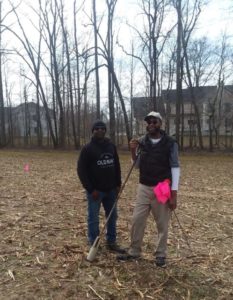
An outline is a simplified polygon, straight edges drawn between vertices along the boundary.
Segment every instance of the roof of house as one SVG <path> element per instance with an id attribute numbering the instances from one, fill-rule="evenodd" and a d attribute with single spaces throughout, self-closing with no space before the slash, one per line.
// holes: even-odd
<path id="1" fill-rule="evenodd" d="M 132 99 L 133 105 L 133 114 L 136 119 L 143 119 L 149 112 L 153 110 L 153 102 L 151 98 L 147 97 L 135 97 Z M 202 103 L 205 101 L 209 101 L 214 98 L 217 94 L 217 90 L 218 90 L 217 86 L 203 86 L 199 87 L 194 87 L 195 98 L 197 102 Z M 172 90 L 162 90 L 162 96 L 156 98 L 158 110 L 164 118 L 165 115 L 165 103 L 171 103 L 175 104 L 177 95 L 176 93 L 176 89 Z M 188 88 L 182 90 L 183 94 L 183 103 L 191 103 L 191 96 L 190 89 Z M 233 98 L 233 85 L 224 85 L 224 93 Z"/>
<path id="2" fill-rule="evenodd" d="M 27 107 L 27 110 L 31 112 L 36 112 L 37 107 L 37 103 L 33 102 L 28 102 L 26 103 L 22 103 L 16 106 L 8 107 L 4 107 L 5 113 L 8 114 L 11 112 L 14 116 L 14 114 L 18 114 L 20 112 L 24 112 L 26 107 Z M 40 105 L 39 108 L 40 108 L 40 112 L 43 113 L 45 112 L 45 107 Z M 52 116 L 53 111 L 50 107 L 49 110 L 48 108 L 49 112 Z"/>
<path id="3" fill-rule="evenodd" d="M 144 119 L 144 118 L 149 112 L 154 110 L 153 107 L 153 102 L 152 98 L 146 97 L 135 97 L 132 99 L 133 107 L 133 113 L 135 118 L 138 119 Z M 159 111 L 162 116 L 166 115 L 165 114 L 165 109 L 163 101 L 161 97 L 157 97 L 156 99 L 157 103 L 156 103 L 158 108 L 157 109 L 158 113 Z"/>
<path id="4" fill-rule="evenodd" d="M 199 87 L 195 87 L 193 88 L 194 90 L 196 101 L 203 102 L 203 100 L 207 100 L 216 96 L 218 88 L 217 86 L 201 86 Z M 176 89 L 172 90 L 163 90 L 162 93 L 162 97 L 166 102 L 166 100 L 170 102 L 176 102 Z M 191 100 L 191 93 L 189 88 L 182 90 L 183 98 L 183 102 L 190 102 Z M 229 93 L 233 95 L 233 85 L 225 85 L 224 88 L 224 92 Z"/>

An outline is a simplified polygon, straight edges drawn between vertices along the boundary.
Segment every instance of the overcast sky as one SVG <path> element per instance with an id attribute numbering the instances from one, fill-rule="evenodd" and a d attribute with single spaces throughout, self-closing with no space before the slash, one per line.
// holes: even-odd
<path id="1" fill-rule="evenodd" d="M 204 8 L 202 14 L 201 12 L 199 23 L 200 24 L 200 28 L 199 33 L 202 35 L 206 35 L 207 37 L 215 39 L 220 36 L 222 32 L 226 32 L 226 34 L 232 35 L 233 33 L 233 28 L 232 24 L 233 18 L 233 1 L 231 0 L 210 0 L 209 4 Z"/>
<path id="2" fill-rule="evenodd" d="M 214 40 L 218 40 L 224 32 L 228 35 L 232 35 L 233 39 L 233 28 L 232 24 L 233 16 L 233 9 L 229 9 L 233 6 L 233 0 L 209 0 L 209 4 L 205 7 L 201 13 L 197 26 L 196 35 L 199 36 L 206 36 Z M 118 0 L 116 7 L 116 15 L 118 21 L 122 22 L 121 29 L 121 42 L 124 43 L 124 41 L 131 40 L 127 34 L 130 29 L 123 25 L 127 17 L 129 20 L 129 24 L 139 20 L 139 9 L 137 5 L 138 0 Z M 22 4 L 21 12 L 28 16 L 24 18 L 21 16 L 21 21 L 25 22 L 26 18 L 31 16 L 31 10 L 27 9 L 24 3 L 30 4 L 37 7 L 37 0 L 22 0 L 23 6 Z M 99 12 L 106 11 L 106 0 L 97 0 L 97 6 Z M 65 0 L 65 6 L 70 7 L 67 11 L 71 13 L 71 23 L 72 21 L 72 14 L 73 0 Z M 26 27 L 29 33 L 32 29 L 32 25 L 28 22 Z M 92 0 L 86 0 L 86 4 L 89 5 L 89 10 L 91 6 Z M 3 9 L 7 10 L 4 6 L 7 4 L 6 0 L 3 0 Z M 13 0 L 12 3 L 18 3 L 18 0 Z M 88 18 L 86 17 L 84 22 L 88 23 Z M 35 31 L 31 37 L 34 38 L 35 36 Z M 87 7 L 86 12 L 90 14 Z M 77 2 L 78 4 L 82 2 L 81 0 Z"/>
<path id="3" fill-rule="evenodd" d="M 233 26 L 231 26 L 233 18 L 233 9 L 230 9 L 231 6 L 233 8 L 233 0 L 208 0 L 209 4 L 202 10 L 199 21 L 200 30 L 200 34 L 208 34 L 208 36 L 215 38 L 221 33 L 221 31 L 227 30 L 229 32 L 233 31 Z M 137 15 L 139 10 L 137 3 L 140 3 L 141 0 L 118 0 L 116 7 L 116 14 L 123 19 L 129 18 L 131 21 L 137 19 Z M 97 0 L 97 7 L 99 11 L 106 11 L 106 0 Z M 33 6 L 37 5 L 37 0 L 22 0 L 22 3 L 26 3 Z M 65 0 L 65 7 L 70 7 L 71 12 L 73 5 L 73 0 Z M 86 7 L 91 7 L 92 0 L 86 0 Z M 7 6 L 7 1 L 3 0 L 3 6 Z M 14 3 L 18 3 L 20 0 L 10 0 Z M 24 12 L 26 15 L 25 5 L 23 5 Z M 77 5 L 83 1 L 81 0 L 77 1 Z"/>

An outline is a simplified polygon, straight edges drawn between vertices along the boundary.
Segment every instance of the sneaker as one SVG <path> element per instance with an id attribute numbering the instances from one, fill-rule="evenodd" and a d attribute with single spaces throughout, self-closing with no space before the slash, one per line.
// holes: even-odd
<path id="1" fill-rule="evenodd" d="M 155 262 L 156 266 L 163 268 L 166 268 L 166 258 L 164 257 L 156 257 Z"/>
<path id="2" fill-rule="evenodd" d="M 115 243 L 107 243 L 106 247 L 107 247 L 108 250 L 122 254 L 125 254 L 126 253 L 126 249 L 121 248 L 118 244 L 114 242 Z"/>
<path id="3" fill-rule="evenodd" d="M 140 258 L 140 256 L 135 256 L 128 254 L 122 254 L 124 255 L 119 255 L 115 258 L 118 260 L 123 261 L 135 260 Z"/>

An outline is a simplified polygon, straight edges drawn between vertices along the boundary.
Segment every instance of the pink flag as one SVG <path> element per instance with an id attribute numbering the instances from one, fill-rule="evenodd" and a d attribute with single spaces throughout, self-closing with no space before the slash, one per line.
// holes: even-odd
<path id="1" fill-rule="evenodd" d="M 165 204 L 167 201 L 171 196 L 170 181 L 169 179 L 165 179 L 163 182 L 159 182 L 153 189 L 153 190 L 158 202 Z"/>
<path id="2" fill-rule="evenodd" d="M 25 164 L 24 166 L 24 170 L 25 172 L 29 172 L 30 169 L 29 164 Z"/>

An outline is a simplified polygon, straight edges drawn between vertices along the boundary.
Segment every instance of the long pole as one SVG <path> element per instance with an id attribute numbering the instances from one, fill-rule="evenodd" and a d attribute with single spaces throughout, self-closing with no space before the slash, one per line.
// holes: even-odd
<path id="1" fill-rule="evenodd" d="M 184 230 L 183 227 L 182 227 L 178 217 L 175 211 L 173 211 L 178 223 L 183 235 L 185 238 L 187 244 L 189 248 L 189 249 L 193 255 L 193 252 L 188 239 L 187 235 L 186 235 Z"/>

